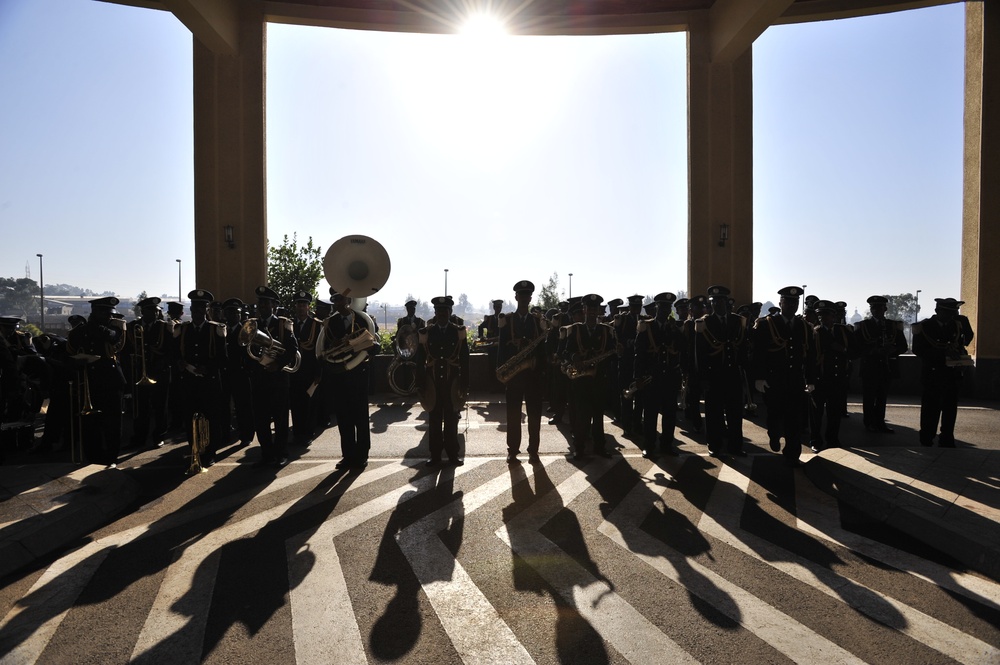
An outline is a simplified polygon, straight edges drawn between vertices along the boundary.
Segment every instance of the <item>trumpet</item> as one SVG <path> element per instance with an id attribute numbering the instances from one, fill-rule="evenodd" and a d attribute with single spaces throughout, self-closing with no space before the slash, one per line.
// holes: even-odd
<path id="1" fill-rule="evenodd" d="M 147 375 L 147 369 L 145 351 L 145 332 L 140 322 L 139 324 L 135 325 L 133 333 L 134 337 L 135 351 L 133 355 L 139 357 L 141 372 L 141 376 L 136 383 L 137 386 L 150 386 L 154 385 L 158 382 Z"/>
<path id="2" fill-rule="evenodd" d="M 285 348 L 281 343 L 270 336 L 266 331 L 259 328 L 257 319 L 250 319 L 244 323 L 240 330 L 238 343 L 242 346 L 246 347 L 247 353 L 251 358 L 265 367 L 269 365 L 279 356 L 285 352 Z M 298 371 L 301 363 L 301 353 L 296 351 L 295 360 L 292 365 L 282 367 L 282 371 L 293 373 Z M 259 355 L 254 355 L 253 347 L 261 348 Z"/>
<path id="3" fill-rule="evenodd" d="M 209 429 L 209 422 L 207 417 L 200 413 L 194 413 L 192 418 L 191 461 L 186 474 L 192 475 L 205 472 L 206 470 L 201 463 L 201 456 L 207 448 L 210 434 Z"/>
<path id="4" fill-rule="evenodd" d="M 649 385 L 652 380 L 652 376 L 646 375 L 632 382 L 629 387 L 623 390 L 623 396 L 625 400 L 630 400 L 634 399 L 635 395 Z"/>

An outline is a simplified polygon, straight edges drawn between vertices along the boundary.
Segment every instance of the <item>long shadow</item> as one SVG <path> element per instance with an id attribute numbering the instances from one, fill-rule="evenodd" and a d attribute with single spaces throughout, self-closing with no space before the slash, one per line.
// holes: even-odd
<path id="1" fill-rule="evenodd" d="M 663 557 L 673 566 L 680 582 L 687 592 L 692 606 L 707 620 L 724 629 L 736 629 L 740 626 L 741 612 L 733 599 L 710 579 L 689 564 L 689 560 L 704 555 L 711 557 L 711 544 L 685 515 L 671 507 L 639 472 L 628 463 L 623 463 L 593 485 L 605 499 L 601 509 L 605 519 L 617 527 L 630 551 L 652 557 Z M 631 514 L 612 510 L 610 507 L 619 505 L 627 492 L 641 509 Z M 669 549 L 666 553 L 659 547 L 652 547 L 650 541 L 642 535 L 648 535 Z M 705 462 L 699 457 L 690 457 L 687 462 L 699 467 Z M 657 474 L 651 484 L 666 483 L 664 474 Z M 644 514 L 638 526 L 634 520 L 638 514 Z"/>
<path id="2" fill-rule="evenodd" d="M 279 609 L 287 603 L 289 589 L 295 587 L 294 580 L 286 585 L 281 576 L 260 573 L 261 569 L 294 569 L 302 573 L 296 577 L 300 584 L 315 563 L 315 555 L 306 548 L 294 554 L 300 561 L 288 562 L 286 554 L 286 541 L 293 537 L 306 539 L 320 527 L 334 511 L 340 499 L 358 476 L 338 469 L 287 509 L 284 514 L 269 522 L 251 537 L 230 541 L 200 562 L 192 586 L 171 608 L 177 614 L 195 616 L 204 586 L 213 587 L 212 603 L 205 629 L 201 658 L 205 659 L 215 650 L 231 627 L 241 624 L 251 636 L 256 635 Z M 176 660 L 176 654 L 197 637 L 200 626 L 194 622 L 189 622 L 132 662 L 154 664 Z M 212 556 L 219 557 L 219 566 L 209 562 Z"/>
<path id="3" fill-rule="evenodd" d="M 419 580 L 396 540 L 402 530 L 422 517 L 424 513 L 410 501 L 419 492 L 416 488 L 401 497 L 384 530 L 369 580 L 388 586 L 396 586 L 396 592 L 373 625 L 369 637 L 369 649 L 374 656 L 381 660 L 398 660 L 410 653 L 419 640 L 423 627 L 419 597 L 423 583 L 451 580 L 454 569 L 454 558 L 438 562 L 433 579 Z M 426 473 L 422 471 L 409 480 L 416 486 L 416 482 L 429 475 L 435 476 L 437 484 L 432 490 L 427 491 L 420 504 L 431 511 L 456 501 L 460 511 L 462 492 L 454 492 L 454 467 L 446 467 Z M 462 541 L 464 521 L 461 515 L 452 515 L 437 533 L 448 549 L 456 556 Z"/>
<path id="4" fill-rule="evenodd" d="M 22 598 L 18 602 L 19 613 L 0 628 L 0 655 L 5 655 L 22 643 L 44 622 L 54 619 L 73 607 L 102 603 L 114 597 L 141 580 L 159 573 L 187 548 L 226 523 L 241 508 L 267 487 L 274 477 L 273 472 L 250 469 L 248 465 L 229 472 L 187 504 L 183 513 L 166 515 L 148 526 L 143 535 L 116 547 L 114 536 L 108 538 L 109 544 L 61 572 L 50 581 Z M 186 479 L 179 469 L 175 480 L 171 479 L 157 489 L 166 494 Z M 203 515 L 185 521 L 183 517 L 194 514 L 188 511 L 202 509 Z M 184 457 L 179 447 L 177 452 L 171 451 L 170 456 Z M 141 474 L 143 468 L 138 466 L 136 473 Z"/>
<path id="5" fill-rule="evenodd" d="M 729 530 L 764 561 L 800 563 L 801 558 L 835 573 L 835 567 L 848 565 L 832 549 L 819 540 L 782 521 L 763 509 L 756 498 L 744 495 L 737 487 L 723 483 L 717 491 L 726 494 L 723 503 L 742 501 L 744 506 L 738 529 Z M 883 597 L 837 572 L 838 583 L 827 586 L 857 612 L 889 627 L 899 630 L 905 629 L 908 623 L 905 617 Z M 758 474 L 752 480 L 766 490 L 771 501 L 780 508 L 794 516 L 795 477 L 790 469 L 783 474 L 765 473 Z M 757 536 L 757 538 L 740 538 L 740 530 Z"/>
<path id="6" fill-rule="evenodd" d="M 534 556 L 527 559 L 515 552 L 530 551 L 530 544 L 522 540 L 525 536 L 516 529 L 510 529 L 512 564 L 511 572 L 515 588 L 551 597 L 556 609 L 555 645 L 560 664 L 586 663 L 590 665 L 603 665 L 610 662 L 603 638 L 582 614 L 574 603 L 563 596 L 546 581 L 546 571 L 566 569 L 566 561 L 561 557 Z M 588 575 L 574 583 L 574 587 L 585 587 L 595 579 L 607 582 L 608 586 L 614 587 L 601 572 L 597 564 L 590 558 L 579 521 L 573 511 L 565 510 L 560 500 L 559 510 L 546 526 L 546 535 L 586 570 Z M 505 524 L 540 499 L 554 491 L 555 487 L 542 465 L 534 466 L 535 486 L 533 491 L 521 465 L 510 465 L 513 502 L 502 509 Z"/>
<path id="7" fill-rule="evenodd" d="M 371 430 L 373 434 L 382 433 L 386 432 L 393 423 L 404 422 L 408 420 L 410 406 L 407 404 L 380 404 L 376 410 L 370 416 Z"/>

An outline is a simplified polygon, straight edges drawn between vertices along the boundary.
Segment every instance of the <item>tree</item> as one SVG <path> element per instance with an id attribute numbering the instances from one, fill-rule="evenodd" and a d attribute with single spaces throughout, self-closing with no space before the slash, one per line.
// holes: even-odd
<path id="1" fill-rule="evenodd" d="M 558 274 L 554 272 L 549 279 L 547 284 L 543 286 L 538 296 L 536 303 L 543 311 L 554 308 L 557 308 L 560 301 L 560 297 L 558 287 Z"/>
<path id="2" fill-rule="evenodd" d="M 276 292 L 282 304 L 289 305 L 297 292 L 301 290 L 315 295 L 323 270 L 319 247 L 315 246 L 311 235 L 305 245 L 299 246 L 296 233 L 290 242 L 286 233 L 280 246 L 273 247 L 269 245 L 268 250 L 267 278 L 268 286 Z"/>
<path id="3" fill-rule="evenodd" d="M 892 320 L 899 320 L 908 325 L 912 323 L 915 317 L 918 313 L 918 305 L 915 295 L 908 293 L 893 296 L 887 295 L 885 296 L 888 300 L 885 318 Z"/>
<path id="4" fill-rule="evenodd" d="M 135 318 L 141 318 L 141 309 L 138 303 L 147 298 L 148 296 L 147 292 L 144 290 L 138 294 L 135 299 L 135 303 L 132 308 Z"/>
<path id="5" fill-rule="evenodd" d="M 454 307 L 454 312 L 457 314 L 465 314 L 469 312 L 470 306 L 467 294 L 461 293 L 459 297 L 457 302 Z"/>
<path id="6" fill-rule="evenodd" d="M 10 314 L 23 316 L 28 319 L 29 313 L 33 315 L 39 313 L 39 304 L 35 299 L 39 292 L 38 283 L 29 278 L 0 278 L 0 311 Z"/>

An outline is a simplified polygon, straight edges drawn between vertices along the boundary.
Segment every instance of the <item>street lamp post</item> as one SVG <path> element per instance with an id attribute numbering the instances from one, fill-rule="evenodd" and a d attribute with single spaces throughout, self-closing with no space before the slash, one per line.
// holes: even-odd
<path id="1" fill-rule="evenodd" d="M 568 273 L 569 281 L 569 291 L 568 298 L 572 299 L 572 283 L 573 273 Z"/>
<path id="2" fill-rule="evenodd" d="M 183 302 L 182 296 L 181 277 L 182 261 L 178 258 L 176 262 L 178 266 L 178 302 L 181 303 Z"/>
<path id="3" fill-rule="evenodd" d="M 445 268 L 447 269 L 444 269 L 444 296 L 446 297 L 448 294 L 448 275 L 449 269 Z"/>
<path id="4" fill-rule="evenodd" d="M 388 331 L 387 322 L 387 307 L 388 307 L 387 303 L 382 303 L 381 307 L 382 307 L 384 313 L 383 320 L 383 328 Z"/>
<path id="5" fill-rule="evenodd" d="M 43 333 L 45 332 L 45 316 L 44 293 L 43 259 L 43 254 L 39 253 L 35 255 L 39 258 L 39 277 L 40 299 L 40 327 Z"/>

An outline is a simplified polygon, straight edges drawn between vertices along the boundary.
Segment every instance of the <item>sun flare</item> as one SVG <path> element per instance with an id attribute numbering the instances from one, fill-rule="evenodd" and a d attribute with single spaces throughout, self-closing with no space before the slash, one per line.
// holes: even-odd
<path id="1" fill-rule="evenodd" d="M 478 12 L 469 16 L 460 28 L 460 33 L 464 36 L 479 38 L 496 38 L 506 36 L 508 32 L 504 21 L 495 15 L 485 12 Z"/>

